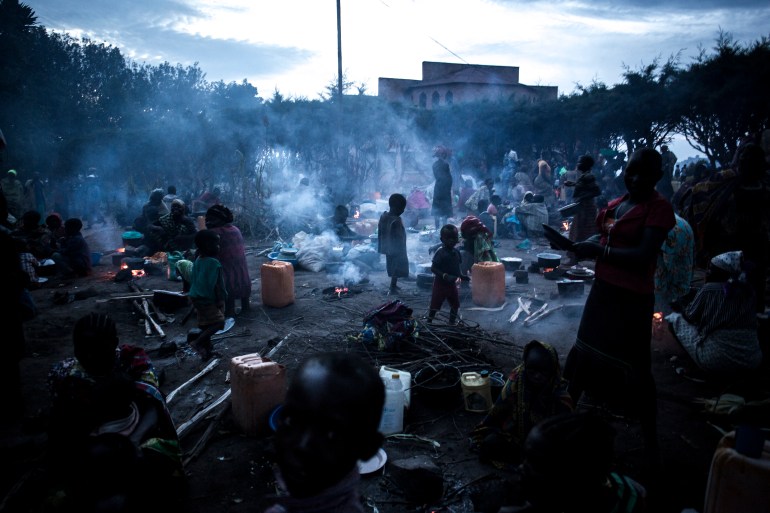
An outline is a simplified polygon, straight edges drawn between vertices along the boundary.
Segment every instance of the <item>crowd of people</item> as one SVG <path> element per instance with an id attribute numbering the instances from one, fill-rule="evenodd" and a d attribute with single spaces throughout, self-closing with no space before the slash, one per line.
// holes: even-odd
<path id="1" fill-rule="evenodd" d="M 608 425 L 577 407 L 588 398 L 621 407 L 640 421 L 648 472 L 656 472 L 660 459 L 657 430 L 657 396 L 650 355 L 653 313 L 661 307 L 682 350 L 704 371 L 722 374 L 756 370 L 763 358 L 757 337 L 757 314 L 764 315 L 770 227 L 768 157 L 759 144 L 747 142 L 741 146 L 732 167 L 709 173 L 700 168 L 674 191 L 676 157 L 667 149 L 641 148 L 626 156 L 580 155 L 573 164 L 540 158 L 534 170 L 506 169 L 504 184 L 487 177 L 475 191 L 453 181 L 449 148 L 437 147 L 432 171 L 436 180 L 429 210 L 440 238 L 430 267 L 434 278 L 428 321 L 448 302 L 450 324 L 458 320 L 458 285 L 471 279 L 473 263 L 497 260 L 495 236 L 527 238 L 543 234 L 543 225 L 560 227 L 567 220 L 571 261 L 595 260 L 595 275 L 576 336 L 562 371 L 558 353 L 548 344 L 534 339 L 524 347 L 522 363 L 512 370 L 496 403 L 467 437 L 484 463 L 519 469 L 527 486 L 527 505 L 514 511 L 642 511 L 646 491 L 637 481 L 611 472 L 613 432 Z M 112 480 L 93 495 L 59 469 L 74 506 L 90 510 L 136 503 L 136 473 L 150 473 L 154 482 L 177 485 L 182 472 L 176 435 L 151 363 L 139 348 L 119 344 L 114 322 L 108 317 L 91 313 L 78 321 L 73 334 L 74 356 L 57 366 L 50 375 L 55 422 L 51 423 L 54 463 L 82 454 L 93 483 L 119 471 L 121 487 Z M 374 455 L 383 441 L 377 430 L 385 393 L 377 371 L 349 354 L 324 354 L 304 360 L 291 384 L 275 429 L 276 474 L 280 492 L 269 512 L 308 511 L 361 511 L 356 462 Z M 177 252 L 187 257 L 176 264 L 198 319 L 198 327 L 187 339 L 205 362 L 215 354 L 210 339 L 229 317 L 250 308 L 251 285 L 243 237 L 217 188 L 198 197 L 190 209 L 171 186 L 152 191 L 132 227 L 142 235 L 142 244 L 127 251 L 138 256 Z M 91 255 L 80 218 L 63 218 L 46 210 L 44 184 L 37 177 L 22 187 L 13 171 L 2 182 L 3 262 L 17 270 L 9 283 L 21 299 L 42 260 L 50 258 L 63 276 L 83 277 L 91 273 Z M 377 251 L 384 255 L 390 295 L 400 295 L 399 280 L 410 276 L 403 215 L 410 203 L 406 195 L 394 192 L 378 222 Z M 11 400 L 21 402 L 17 354 L 23 345 L 22 300 L 7 311 L 12 350 L 2 373 Z M 339 205 L 330 223 L 342 241 L 361 238 L 346 225 L 347 207 Z M 709 269 L 705 285 L 692 291 L 692 268 L 705 262 Z M 553 485 L 571 489 L 570 503 L 547 491 Z M 507 153 L 508 164 L 514 168 L 517 160 Z M 201 215 L 205 229 L 192 219 Z M 417 208 L 428 213 L 425 200 Z"/>

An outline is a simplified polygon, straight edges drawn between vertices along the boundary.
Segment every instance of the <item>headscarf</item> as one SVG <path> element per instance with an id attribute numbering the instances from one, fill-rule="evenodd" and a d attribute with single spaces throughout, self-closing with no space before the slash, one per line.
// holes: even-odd
<path id="1" fill-rule="evenodd" d="M 743 251 L 731 251 L 716 256 L 711 259 L 711 264 L 715 267 L 727 272 L 732 276 L 738 276 L 742 270 Z"/>
<path id="2" fill-rule="evenodd" d="M 218 204 L 210 207 L 206 212 L 206 219 L 216 222 L 211 224 L 213 225 L 219 226 L 233 222 L 234 217 L 230 209 L 223 205 Z"/>

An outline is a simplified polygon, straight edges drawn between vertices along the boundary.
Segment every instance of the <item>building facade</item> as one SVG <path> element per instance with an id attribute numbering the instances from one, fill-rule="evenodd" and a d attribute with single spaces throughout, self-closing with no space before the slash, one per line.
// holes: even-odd
<path id="1" fill-rule="evenodd" d="M 519 67 L 446 63 L 423 61 L 422 66 L 422 80 L 416 80 L 380 77 L 378 81 L 378 96 L 388 101 L 406 104 L 428 109 L 433 109 L 456 104 L 484 101 L 505 101 L 527 103 L 533 103 L 546 100 L 555 100 L 558 96 L 558 88 L 554 86 L 531 86 L 519 83 Z"/>

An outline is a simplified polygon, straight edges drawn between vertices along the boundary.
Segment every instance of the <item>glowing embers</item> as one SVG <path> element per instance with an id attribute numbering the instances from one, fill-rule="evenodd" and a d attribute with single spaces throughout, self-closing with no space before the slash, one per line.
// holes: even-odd
<path id="1" fill-rule="evenodd" d="M 665 333 L 666 329 L 666 325 L 664 321 L 664 317 L 663 312 L 654 312 L 652 318 L 652 337 L 657 340 L 662 339 Z"/>

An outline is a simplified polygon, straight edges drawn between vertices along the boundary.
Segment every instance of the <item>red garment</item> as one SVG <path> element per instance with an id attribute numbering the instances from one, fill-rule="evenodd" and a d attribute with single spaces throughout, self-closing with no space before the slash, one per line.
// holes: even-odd
<path id="1" fill-rule="evenodd" d="M 220 251 L 216 257 L 223 266 L 225 286 L 229 297 L 238 298 L 249 298 L 252 286 L 245 254 L 245 244 L 240 230 L 232 224 L 222 226 L 211 229 L 220 236 Z"/>
<path id="2" fill-rule="evenodd" d="M 644 229 L 648 227 L 662 228 L 667 234 L 676 223 L 672 206 L 661 194 L 655 191 L 651 198 L 644 202 L 635 205 L 618 220 L 614 220 L 614 213 L 617 206 L 628 198 L 628 193 L 613 200 L 605 208 L 600 211 L 596 219 L 598 229 L 601 234 L 601 244 L 609 245 L 610 249 L 636 247 L 640 243 Z M 611 284 L 642 294 L 652 294 L 654 290 L 654 274 L 657 261 L 657 254 L 649 262 L 647 266 L 631 269 L 620 267 L 601 258 L 597 259 L 595 270 L 597 279 L 601 279 Z"/>

